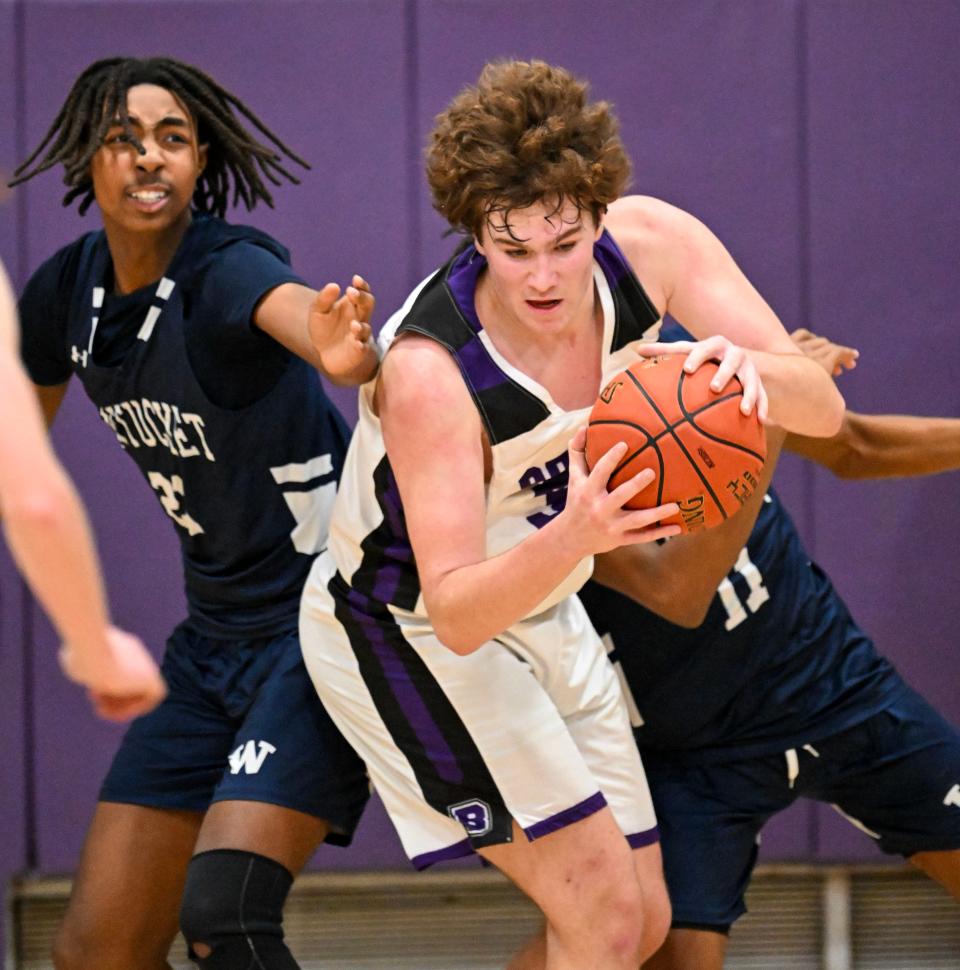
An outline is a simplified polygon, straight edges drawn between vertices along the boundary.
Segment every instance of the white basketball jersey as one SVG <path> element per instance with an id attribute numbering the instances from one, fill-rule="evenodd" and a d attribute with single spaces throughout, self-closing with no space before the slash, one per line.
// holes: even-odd
<path id="1" fill-rule="evenodd" d="M 506 361 L 483 330 L 474 308 L 473 293 L 486 260 L 470 245 L 419 285 L 381 331 L 380 342 L 384 354 L 398 335 L 409 332 L 429 336 L 444 345 L 456 359 L 481 417 L 492 451 L 492 475 L 486 489 L 487 556 L 492 558 L 520 543 L 564 509 L 568 478 L 568 444 L 576 430 L 587 422 L 590 407 L 565 412 L 542 386 Z M 361 388 L 358 423 L 349 449 L 331 523 L 330 550 L 339 574 L 353 590 L 378 602 L 425 616 L 399 493 L 386 456 L 380 422 L 373 409 L 375 381 Z M 659 316 L 609 235 L 604 233 L 595 245 L 594 280 L 603 315 L 604 330 L 601 386 L 636 359 L 636 345 L 657 338 Z M 529 616 L 542 612 L 578 590 L 589 577 L 593 558 L 584 559 Z"/>

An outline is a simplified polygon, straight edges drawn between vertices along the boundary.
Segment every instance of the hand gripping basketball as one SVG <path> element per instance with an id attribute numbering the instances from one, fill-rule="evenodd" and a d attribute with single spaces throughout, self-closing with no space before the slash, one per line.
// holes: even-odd
<path id="1" fill-rule="evenodd" d="M 644 508 L 674 501 L 679 505 L 679 514 L 663 523 L 677 523 L 686 533 L 716 526 L 734 514 L 756 489 L 766 453 L 765 432 L 756 413 L 744 414 L 741 409 L 743 389 L 735 377 L 719 392 L 710 387 L 720 368 L 716 361 L 705 361 L 691 374 L 684 369 L 685 356 L 673 355 L 641 359 L 611 380 L 602 391 L 592 411 L 587 430 L 586 459 L 590 469 L 616 442 L 626 442 L 628 448 L 610 476 L 608 487 L 611 491 L 646 467 L 654 470 L 655 480 L 626 503 L 629 508 Z"/>

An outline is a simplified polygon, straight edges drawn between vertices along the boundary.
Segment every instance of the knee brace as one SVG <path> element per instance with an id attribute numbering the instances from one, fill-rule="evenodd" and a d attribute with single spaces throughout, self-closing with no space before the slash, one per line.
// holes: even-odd
<path id="1" fill-rule="evenodd" d="M 199 853 L 189 864 L 180 917 L 181 930 L 190 948 L 190 958 L 203 970 L 236 970 L 249 967 L 259 970 L 298 970 L 298 965 L 283 941 L 282 910 L 293 880 L 291 873 L 279 863 L 261 855 L 232 849 L 222 849 Z"/>

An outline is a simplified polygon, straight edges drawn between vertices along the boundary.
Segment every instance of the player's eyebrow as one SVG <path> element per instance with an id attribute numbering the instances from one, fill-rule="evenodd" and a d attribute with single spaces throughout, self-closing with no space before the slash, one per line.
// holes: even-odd
<path id="1" fill-rule="evenodd" d="M 530 240 L 520 240 L 504 235 L 492 235 L 494 243 L 506 248 L 513 248 L 524 245 Z M 555 244 L 560 243 L 579 232 L 583 227 L 583 223 L 579 221 L 576 225 L 571 227 L 558 235 L 554 241 Z"/>
<path id="2" fill-rule="evenodd" d="M 189 127 L 189 122 L 183 117 L 167 115 L 160 119 L 155 126 L 156 128 L 167 127 Z M 139 127 L 144 127 L 142 122 L 139 117 L 133 114 L 129 114 L 128 117 L 131 125 Z M 123 123 L 117 115 L 112 122 L 111 127 L 122 127 Z"/>

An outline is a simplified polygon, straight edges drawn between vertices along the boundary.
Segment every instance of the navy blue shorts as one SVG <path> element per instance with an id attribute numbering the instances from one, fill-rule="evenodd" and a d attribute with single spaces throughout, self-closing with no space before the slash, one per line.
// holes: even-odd
<path id="1" fill-rule="evenodd" d="M 169 638 L 162 668 L 170 692 L 160 707 L 133 722 L 123 740 L 100 792 L 101 801 L 203 811 L 213 802 L 238 799 L 270 803 L 325 819 L 332 829 L 328 842 L 348 845 L 370 792 L 364 765 L 330 720 L 304 667 L 296 629 L 273 638 L 227 640 L 203 636 L 184 623 Z"/>
<path id="2" fill-rule="evenodd" d="M 767 820 L 802 796 L 831 804 L 888 853 L 909 856 L 917 852 L 960 849 L 960 731 L 944 720 L 923 698 L 908 688 L 884 709 L 853 728 L 779 754 L 708 765 L 683 765 L 661 753 L 644 752 L 644 762 L 659 822 L 665 874 L 671 898 L 674 924 L 725 930 L 745 911 L 744 895 L 756 861 L 759 832 Z"/>

